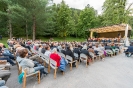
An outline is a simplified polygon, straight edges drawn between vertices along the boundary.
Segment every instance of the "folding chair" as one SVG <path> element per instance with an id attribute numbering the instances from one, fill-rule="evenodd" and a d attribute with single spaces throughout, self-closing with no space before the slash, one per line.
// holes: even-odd
<path id="1" fill-rule="evenodd" d="M 70 70 L 72 70 L 72 63 L 76 63 L 76 69 L 78 66 L 77 60 L 73 60 L 73 58 L 71 56 L 67 55 L 66 56 L 66 60 L 67 58 L 69 65 L 70 63 Z"/>
<path id="2" fill-rule="evenodd" d="M 80 56 L 80 58 L 79 62 L 80 64 L 80 60 L 85 62 L 86 63 L 86 67 L 88 67 L 88 58 L 85 54 L 81 53 Z"/>
<path id="3" fill-rule="evenodd" d="M 39 55 L 44 61 L 44 65 L 45 67 L 47 63 L 48 65 L 48 73 L 50 73 L 50 58 L 46 56 L 42 53 L 39 53 Z"/>
<path id="4" fill-rule="evenodd" d="M 112 57 L 113 56 L 113 52 L 110 50 L 105 50 L 107 54 L 111 56 Z"/>
<path id="5" fill-rule="evenodd" d="M 79 55 L 76 53 L 74 53 L 75 58 L 78 59 L 79 59 Z"/>
<path id="6" fill-rule="evenodd" d="M 56 74 L 58 67 L 57 66 L 57 62 L 52 59 L 50 59 L 50 67 L 54 69 L 54 77 L 56 80 Z M 50 73 L 50 69 L 49 67 L 49 71 Z"/>
<path id="7" fill-rule="evenodd" d="M 60 56 L 65 58 L 66 57 L 63 53 L 59 53 L 58 51 L 58 53 Z"/>
<path id="8" fill-rule="evenodd" d="M 115 50 L 116 54 L 119 54 L 120 52 L 120 51 L 117 47 Z"/>
<path id="9" fill-rule="evenodd" d="M 18 73 L 21 74 L 21 72 L 24 72 L 23 80 L 23 84 L 22 88 L 26 88 L 26 81 L 27 77 L 34 76 L 34 75 L 38 75 L 38 84 L 40 84 L 40 71 L 37 71 L 34 73 L 27 74 L 27 69 L 25 68 L 24 70 L 18 63 Z"/>
<path id="10" fill-rule="evenodd" d="M 92 57 L 93 62 L 95 61 L 95 57 L 97 60 L 97 57 L 93 54 L 95 53 L 90 52 L 89 53 Z"/>

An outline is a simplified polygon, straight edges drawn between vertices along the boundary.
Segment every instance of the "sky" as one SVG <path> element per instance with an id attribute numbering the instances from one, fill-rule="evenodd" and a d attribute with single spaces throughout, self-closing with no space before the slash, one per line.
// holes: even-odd
<path id="1" fill-rule="evenodd" d="M 89 5 L 91 6 L 96 10 L 97 10 L 99 15 L 100 14 L 102 13 L 102 6 L 105 1 L 106 0 L 64 0 L 66 4 L 68 4 L 69 7 L 80 9 L 84 9 L 85 6 L 87 6 L 87 4 L 91 4 Z M 63 0 L 53 0 L 53 2 L 57 4 L 61 2 Z M 133 0 L 127 0 L 127 3 L 133 3 Z M 133 4 L 132 7 L 133 9 Z"/>

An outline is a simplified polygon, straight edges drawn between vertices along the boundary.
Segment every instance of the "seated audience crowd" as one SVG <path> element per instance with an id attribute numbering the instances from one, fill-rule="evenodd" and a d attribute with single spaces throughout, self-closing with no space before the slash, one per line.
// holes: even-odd
<path id="1" fill-rule="evenodd" d="M 49 41 L 45 42 L 38 40 L 32 41 L 32 40 L 14 39 L 8 39 L 7 42 L 9 50 L 3 45 L 5 44 L 0 43 L 0 60 L 6 60 L 13 66 L 17 64 L 23 68 L 21 69 L 27 69 L 27 75 L 36 71 L 40 71 L 40 75 L 42 79 L 43 75 L 47 75 L 48 73 L 45 68 L 43 62 L 44 64 L 44 60 L 36 53 L 31 50 L 33 49 L 39 52 L 53 60 L 56 61 L 57 65 L 57 67 L 62 68 L 61 66 L 65 67 L 63 69 L 59 69 L 62 71 L 60 72 L 64 72 L 66 66 L 69 61 L 70 60 L 67 60 L 58 53 L 61 53 L 66 56 L 66 55 L 70 56 L 74 60 L 80 61 L 80 54 L 85 54 L 88 58 L 87 62 L 93 61 L 93 57 L 95 60 L 97 57 L 101 57 L 99 58 L 104 61 L 106 56 L 107 57 L 111 55 L 109 54 L 116 55 L 122 50 L 122 45 L 119 44 L 114 42 L 119 42 L 119 39 L 98 39 L 99 38 L 91 39 L 89 38 L 87 42 L 75 42 L 77 41 L 71 42 L 59 42 Z M 3 80 L 0 80 L 0 86 L 4 86 L 5 83 L 10 76 L 11 74 L 9 70 L 0 70 L 0 78 Z M 75 67 L 76 67 L 76 63 L 73 63 L 72 66 Z M 75 55 L 75 52 L 78 56 L 78 59 Z M 66 64 L 63 64 L 64 63 Z"/>

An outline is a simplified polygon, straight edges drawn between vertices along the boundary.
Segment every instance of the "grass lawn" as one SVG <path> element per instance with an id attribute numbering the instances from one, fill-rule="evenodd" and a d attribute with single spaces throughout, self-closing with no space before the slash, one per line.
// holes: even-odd
<path id="1" fill-rule="evenodd" d="M 9 38 L 2 38 L 4 39 L 0 40 L 0 43 L 2 43 L 7 47 L 8 46 L 7 43 L 7 39 Z"/>
<path id="2" fill-rule="evenodd" d="M 78 42 L 86 41 L 86 39 L 82 38 L 77 38 L 69 37 L 65 38 L 53 37 L 53 41 L 80 41 Z M 48 41 L 50 39 L 48 38 L 39 38 L 44 41 Z"/>

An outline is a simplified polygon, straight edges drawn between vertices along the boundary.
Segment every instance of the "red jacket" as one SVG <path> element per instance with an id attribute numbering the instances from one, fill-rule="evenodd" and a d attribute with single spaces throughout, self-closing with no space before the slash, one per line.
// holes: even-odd
<path id="1" fill-rule="evenodd" d="M 58 54 L 52 53 L 50 56 L 50 58 L 57 62 L 57 67 L 61 66 L 60 65 L 60 62 L 61 58 Z"/>

